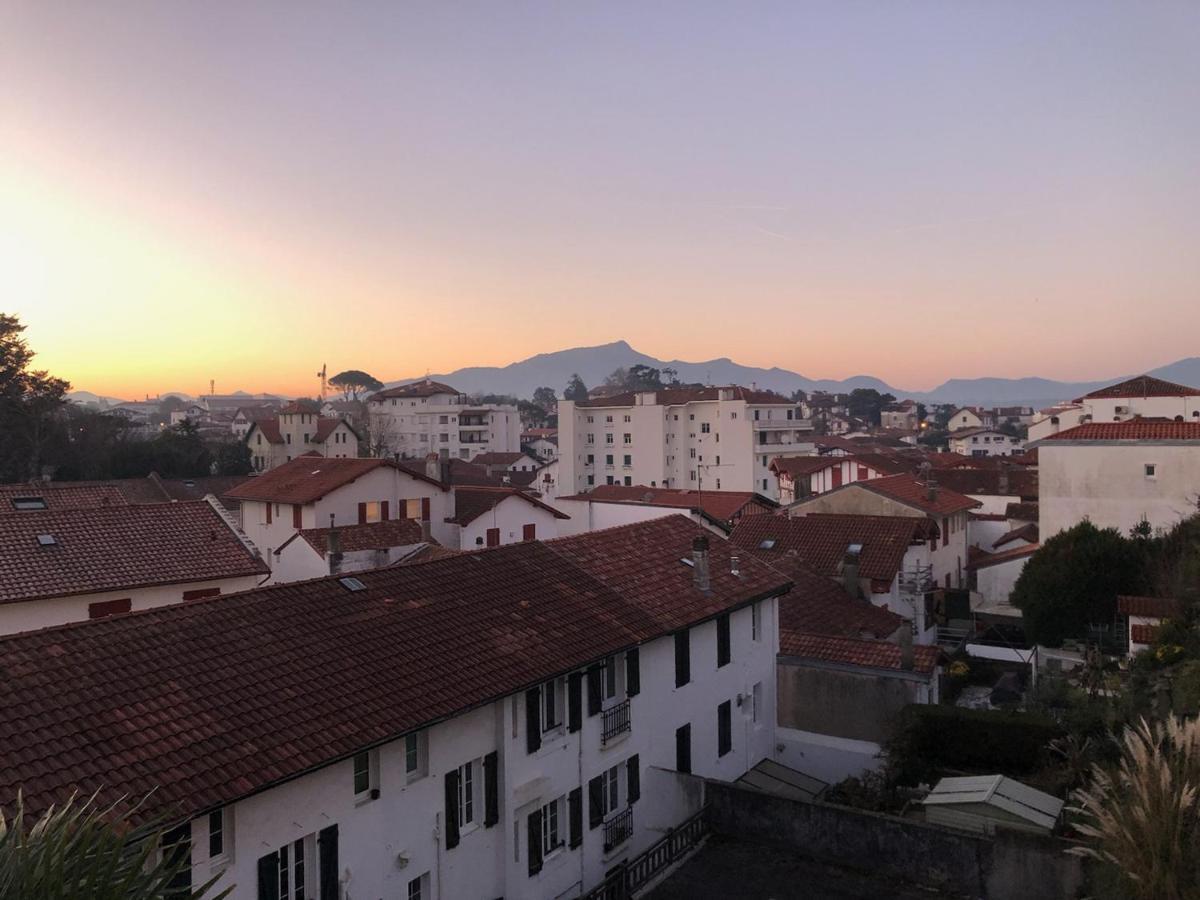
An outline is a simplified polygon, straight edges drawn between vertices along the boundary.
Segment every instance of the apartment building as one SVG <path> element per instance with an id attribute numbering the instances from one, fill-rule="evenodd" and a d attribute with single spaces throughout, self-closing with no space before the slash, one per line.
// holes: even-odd
<path id="1" fill-rule="evenodd" d="M 169 816 L 178 823 L 166 839 L 189 854 L 192 885 L 216 876 L 235 900 L 295 898 L 553 898 L 579 895 L 695 813 L 702 796 L 701 777 L 732 781 L 775 752 L 774 699 L 778 599 L 790 581 L 754 559 L 732 560 L 727 547 L 681 516 L 552 542 L 532 542 L 430 562 L 297 583 L 85 625 L 0 639 L 7 672 L 0 730 L 10 738 L 0 770 L 0 801 L 8 803 L 22 790 L 27 810 L 36 813 L 73 792 L 149 798 L 141 814 Z M 55 747 L 60 765 L 45 766 L 45 747 Z"/>
<path id="2" fill-rule="evenodd" d="M 753 491 L 778 501 L 778 485 L 769 465 L 776 457 L 812 453 L 812 423 L 801 417 L 800 406 L 773 392 L 736 387 L 672 388 L 657 391 L 629 392 L 577 402 L 563 399 L 559 402 L 560 494 L 584 492 L 598 485 L 642 485 L 667 488 Z"/>
<path id="3" fill-rule="evenodd" d="M 437 453 L 441 458 L 469 460 L 482 453 L 512 453 L 521 451 L 521 422 L 516 406 L 476 403 L 450 386 L 427 379 L 378 392 L 370 397 L 367 404 L 374 454 L 400 459 L 424 459 L 428 453 Z"/>

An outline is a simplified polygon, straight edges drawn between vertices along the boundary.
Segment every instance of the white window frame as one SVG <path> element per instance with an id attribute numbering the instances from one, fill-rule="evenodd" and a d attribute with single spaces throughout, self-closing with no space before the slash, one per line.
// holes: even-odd
<path id="1" fill-rule="evenodd" d="M 205 845 L 209 852 L 209 862 L 213 869 L 222 869 L 232 864 L 234 860 L 234 808 L 230 805 L 217 810 L 211 811 L 206 822 L 206 832 L 208 839 Z M 211 853 L 212 828 L 214 817 L 219 817 L 221 836 L 221 852 L 216 854 Z"/>
<path id="2" fill-rule="evenodd" d="M 564 812 L 565 796 L 560 796 L 541 807 L 542 837 L 542 852 L 543 860 L 547 859 L 554 854 L 565 847 L 563 827 L 565 820 Z"/>
<path id="3" fill-rule="evenodd" d="M 482 771 L 481 759 L 474 759 L 458 767 L 457 789 L 458 793 L 458 824 L 460 831 L 473 830 L 477 825 L 475 814 L 481 793 L 480 786 Z"/>
<path id="4" fill-rule="evenodd" d="M 405 736 L 405 765 L 406 783 L 412 783 L 428 775 L 428 732 L 423 730 Z M 414 756 L 416 764 L 414 768 L 410 766 Z"/>
<path id="5" fill-rule="evenodd" d="M 561 679 L 556 678 L 543 683 L 540 688 L 539 705 L 539 714 L 542 733 L 548 733 L 561 731 L 563 727 L 563 706 L 564 692 Z"/>
<path id="6" fill-rule="evenodd" d="M 359 804 L 373 800 L 372 793 L 378 791 L 379 781 L 379 752 L 378 747 L 355 754 L 351 759 L 352 775 L 352 787 L 354 787 L 360 771 L 359 764 L 361 757 L 366 757 L 366 766 L 367 786 L 362 790 L 354 790 L 355 803 Z"/>
<path id="7" fill-rule="evenodd" d="M 623 808 L 620 802 L 621 798 L 621 770 L 625 764 L 618 764 L 601 773 L 603 804 L 602 802 L 603 817 L 608 817 L 621 811 Z"/>
<path id="8" fill-rule="evenodd" d="M 430 872 L 425 872 L 408 882 L 406 896 L 407 900 L 430 900 L 431 896 L 430 891 Z"/>

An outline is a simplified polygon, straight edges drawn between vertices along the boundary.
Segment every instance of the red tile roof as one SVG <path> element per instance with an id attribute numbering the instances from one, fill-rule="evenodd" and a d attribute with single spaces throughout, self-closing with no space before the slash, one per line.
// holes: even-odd
<path id="1" fill-rule="evenodd" d="M 300 504 L 313 502 L 366 474 L 381 468 L 391 468 L 441 487 L 441 483 L 428 478 L 421 470 L 402 468 L 390 460 L 374 458 L 326 458 L 313 453 L 307 453 L 246 481 L 228 492 L 229 497 L 240 500 Z"/>
<path id="2" fill-rule="evenodd" d="M 781 630 L 840 637 L 886 639 L 893 635 L 906 621 L 901 615 L 859 598 L 852 598 L 835 579 L 814 573 L 797 562 L 782 566 L 777 559 L 771 563 L 773 567 L 793 580 L 793 588 L 780 602 L 779 617 Z"/>
<path id="3" fill-rule="evenodd" d="M 516 498 L 548 512 L 558 519 L 570 519 L 568 515 L 543 502 L 526 492 L 514 487 L 468 486 L 457 486 L 453 489 L 455 501 L 455 515 L 445 521 L 465 527 L 506 500 Z"/>
<path id="4" fill-rule="evenodd" d="M 1149 617 L 1162 619 L 1171 618 L 1177 618 L 1183 615 L 1184 608 L 1182 603 L 1177 599 L 1122 595 L 1117 597 L 1118 611 L 1121 615 Z"/>
<path id="5" fill-rule="evenodd" d="M 942 516 L 982 506 L 980 502 L 948 488 L 938 487 L 931 498 L 929 487 L 913 476 L 903 474 L 850 483 L 820 496 L 828 497 L 835 492 L 850 489 L 867 490 L 885 496 L 933 516 Z"/>
<path id="6" fill-rule="evenodd" d="M 1011 496 L 1033 499 L 1038 498 L 1038 471 L 1022 468 L 972 468 L 938 469 L 932 476 L 937 484 L 964 495 Z"/>
<path id="7" fill-rule="evenodd" d="M 544 681 L 788 588 L 789 581 L 749 559 L 740 578 L 717 574 L 726 555 L 715 548 L 713 590 L 704 594 L 691 583 L 691 569 L 679 563 L 701 530 L 683 517 L 671 517 L 632 526 L 635 538 L 602 531 L 548 544 L 529 542 L 417 564 L 353 573 L 366 589 L 351 592 L 334 577 L 305 581 L 0 639 L 0 803 L 7 804 L 23 789 L 28 809 L 40 811 L 76 790 L 139 797 L 154 791 L 142 814 L 194 815 Z"/>
<path id="8" fill-rule="evenodd" d="M 0 526 L 0 604 L 82 594 L 263 574 L 268 571 L 262 560 L 252 553 L 206 501 L 143 505 L 132 505 L 1 516 Z M 46 547 L 39 544 L 39 535 L 52 535 L 55 544 Z"/>
<path id="9" fill-rule="evenodd" d="M 1007 518 L 1015 521 L 1032 522 L 1039 522 L 1039 503 L 1030 501 L 1029 502 L 1011 503 L 1007 504 L 1005 514 Z"/>
<path id="10" fill-rule="evenodd" d="M 598 485 L 589 492 L 564 498 L 571 500 L 614 503 L 640 504 L 702 511 L 716 521 L 730 523 L 743 512 L 768 512 L 779 507 L 776 502 L 754 492 L 736 491 L 695 491 L 682 489 L 657 488 L 640 485 L 614 485 Z"/>
<path id="11" fill-rule="evenodd" d="M 282 406 L 279 410 L 279 414 L 315 414 L 319 412 L 320 404 L 310 400 L 293 400 Z"/>
<path id="12" fill-rule="evenodd" d="M 1035 523 L 1027 523 L 1011 530 L 1000 537 L 993 543 L 993 547 L 999 547 L 1016 540 L 1023 540 L 1036 545 L 1039 541 L 1039 526 Z"/>
<path id="13" fill-rule="evenodd" d="M 1077 404 L 1083 399 L 1120 398 L 1173 397 L 1200 396 L 1200 389 L 1194 388 L 1146 375 L 1142 375 L 1131 379 L 1093 391 L 1076 400 Z"/>
<path id="14" fill-rule="evenodd" d="M 793 456 L 791 457 L 777 457 L 770 462 L 770 471 L 778 475 L 782 474 L 794 479 L 799 476 L 808 475 L 854 461 L 852 456 Z"/>
<path id="15" fill-rule="evenodd" d="M 386 549 L 417 544 L 423 541 L 420 522 L 414 519 L 395 519 L 386 521 L 337 527 L 341 552 L 348 552 Z M 323 557 L 327 554 L 330 528 L 313 528 L 300 530 L 297 534 Z"/>
<path id="16" fill-rule="evenodd" d="M 533 460 L 530 455 L 523 452 L 489 452 L 476 455 L 470 462 L 475 466 L 506 466 L 525 459 Z"/>
<path id="17" fill-rule="evenodd" d="M 1156 630 L 1158 626 L 1149 624 L 1131 624 L 1129 627 L 1131 643 L 1148 644 L 1153 643 Z"/>
<path id="18" fill-rule="evenodd" d="M 441 394 L 460 395 L 458 390 L 442 383 L 426 379 L 405 385 L 398 386 L 378 392 L 372 395 L 368 400 L 375 401 L 397 398 L 425 398 Z"/>
<path id="19" fill-rule="evenodd" d="M 791 656 L 879 669 L 901 670 L 901 648 L 896 644 L 875 640 L 859 640 L 793 632 L 781 631 L 781 656 Z M 913 646 L 914 658 L 913 671 L 925 674 L 933 672 L 941 655 L 938 646 Z"/>
<path id="20" fill-rule="evenodd" d="M 1079 441 L 1200 441 L 1200 421 L 1169 421 L 1136 419 L 1119 422 L 1093 422 L 1081 424 L 1040 439 L 1038 444 Z"/>
<path id="21" fill-rule="evenodd" d="M 254 419 L 243 438 L 243 442 L 248 443 L 256 430 L 261 433 L 267 442 L 273 444 L 284 444 L 284 439 L 280 430 L 278 418 L 273 415 L 269 418 Z"/>
<path id="22" fill-rule="evenodd" d="M 448 475 L 448 479 L 445 483 L 451 485 L 473 485 L 501 487 L 505 484 L 499 475 L 489 475 L 486 468 L 461 459 L 451 459 L 439 463 L 439 471 L 445 471 Z M 405 471 L 421 476 L 425 476 L 426 466 L 425 461 L 409 460 L 402 460 L 397 464 Z"/>
<path id="23" fill-rule="evenodd" d="M 28 483 L 0 485 L 0 515 L 22 512 L 16 508 L 15 501 L 41 498 L 45 503 L 46 510 L 53 511 L 72 509 L 85 509 L 128 505 L 125 497 L 115 485 L 105 483 L 34 482 Z"/>
<path id="24" fill-rule="evenodd" d="M 1040 544 L 1034 543 L 995 553 L 988 553 L 977 548 L 967 548 L 977 552 L 968 554 L 967 568 L 976 570 L 1032 556 L 1040 548 Z"/>
<path id="25" fill-rule="evenodd" d="M 317 429 L 312 440 L 317 443 L 325 442 L 333 433 L 339 425 L 344 425 L 358 438 L 359 436 L 356 430 L 347 422 L 343 419 L 338 417 L 319 417 L 317 421 Z"/>
<path id="26" fill-rule="evenodd" d="M 584 408 L 635 406 L 637 393 L 654 393 L 656 405 L 666 406 L 679 405 L 692 402 L 715 401 L 720 399 L 722 392 L 731 392 L 730 399 L 741 400 L 751 404 L 780 404 L 796 406 L 790 399 L 773 391 L 755 390 L 739 386 L 688 388 L 668 388 L 647 392 L 637 392 L 627 391 L 612 395 L 592 398 L 585 401 L 578 401 L 575 406 Z"/>
<path id="27" fill-rule="evenodd" d="M 859 576 L 890 585 L 902 568 L 905 554 L 912 545 L 922 543 L 937 533 L 937 526 L 927 518 L 829 514 L 816 514 L 792 518 L 781 516 L 753 516 L 742 519 L 729 538 L 737 547 L 773 565 L 791 558 L 819 575 L 835 576 L 840 574 L 848 547 L 852 544 L 862 544 L 859 560 Z M 763 547 L 764 542 L 773 542 L 771 546 Z"/>

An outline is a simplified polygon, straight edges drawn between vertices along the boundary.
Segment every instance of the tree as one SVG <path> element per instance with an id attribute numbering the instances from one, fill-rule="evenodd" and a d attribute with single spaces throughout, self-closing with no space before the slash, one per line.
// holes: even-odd
<path id="1" fill-rule="evenodd" d="M 1087 520 L 1050 538 L 1029 558 L 1013 589 L 1010 602 L 1022 611 L 1025 631 L 1031 640 L 1053 647 L 1060 646 L 1064 638 L 1082 636 L 1090 623 L 1112 623 L 1115 614 L 1117 594 L 1140 594 L 1145 588 L 1145 558 L 1136 545 L 1112 528 L 1101 530 Z"/>
<path id="2" fill-rule="evenodd" d="M 543 386 L 535 389 L 532 398 L 532 402 L 543 409 L 547 413 L 554 413 L 557 409 L 557 404 L 558 400 L 557 395 L 552 388 Z"/>
<path id="3" fill-rule="evenodd" d="M 252 470 L 252 456 L 249 446 L 242 441 L 228 441 L 218 445 L 215 457 L 215 475 L 236 476 L 249 475 Z"/>
<path id="4" fill-rule="evenodd" d="M 30 369 L 34 354 L 22 337 L 25 328 L 16 316 L 0 313 L 0 481 L 7 482 L 28 480 L 40 476 L 45 448 L 63 428 L 59 415 L 66 405 L 66 393 L 70 387 L 68 381 L 50 376 L 47 372 Z"/>
<path id="5" fill-rule="evenodd" d="M 367 373 L 360 370 L 347 370 L 333 376 L 329 380 L 329 384 L 342 391 L 344 400 L 359 400 L 361 396 L 382 390 L 384 386 L 382 382 Z"/>
<path id="6" fill-rule="evenodd" d="M 896 400 L 895 396 L 889 393 L 881 394 L 876 389 L 856 388 L 850 392 L 847 401 L 847 407 L 850 415 L 863 419 L 871 424 L 878 426 L 881 421 L 881 411 L 883 406 Z"/>
<path id="7" fill-rule="evenodd" d="M 579 402 L 584 401 L 588 399 L 588 389 L 577 372 L 570 377 L 563 394 L 564 399 Z"/>
<path id="8" fill-rule="evenodd" d="M 138 807 L 123 816 L 119 803 L 102 809 L 96 802 L 95 795 L 81 802 L 74 796 L 34 818 L 25 810 L 22 796 L 18 794 L 11 815 L 0 814 L 0 899 L 15 900 L 22 898 L 58 898 L 62 900 L 196 900 L 208 896 L 219 898 L 230 894 L 232 886 L 218 895 L 210 894 L 218 875 L 198 887 L 186 887 L 191 872 L 190 857 L 159 822 L 135 823 L 128 817 L 137 815 Z"/>

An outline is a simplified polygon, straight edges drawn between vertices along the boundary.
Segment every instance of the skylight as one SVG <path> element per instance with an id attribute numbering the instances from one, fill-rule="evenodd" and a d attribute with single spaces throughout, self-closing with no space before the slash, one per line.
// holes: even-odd
<path id="1" fill-rule="evenodd" d="M 53 534 L 38 534 L 37 539 L 39 545 L 44 547 L 55 546 L 57 541 Z"/>
<path id="2" fill-rule="evenodd" d="M 691 558 L 680 558 L 680 562 L 685 565 L 690 567 L 694 567 L 694 562 Z"/>
<path id="3" fill-rule="evenodd" d="M 776 540 L 769 538 L 761 541 L 759 545 L 759 549 L 764 550 L 769 550 L 774 548 L 776 544 Z"/>
<path id="4" fill-rule="evenodd" d="M 863 548 L 863 543 L 850 543 L 847 548 L 847 553 L 850 555 L 861 555 Z"/>
<path id="5" fill-rule="evenodd" d="M 345 577 L 338 579 L 342 586 L 351 591 L 361 591 L 366 589 L 366 585 L 358 579 L 354 577 Z"/>
<path id="6" fill-rule="evenodd" d="M 12 504 L 15 510 L 44 510 L 48 508 L 46 501 L 43 497 L 17 497 L 12 499 Z"/>

